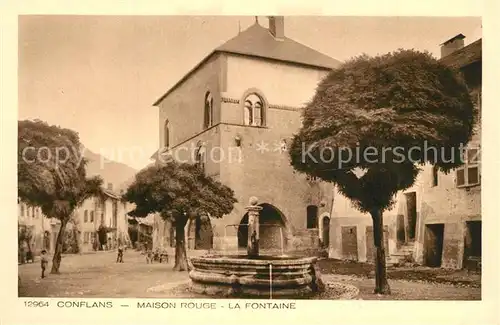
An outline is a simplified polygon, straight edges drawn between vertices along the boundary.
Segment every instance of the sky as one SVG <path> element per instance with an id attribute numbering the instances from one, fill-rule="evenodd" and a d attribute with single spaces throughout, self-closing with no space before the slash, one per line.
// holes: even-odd
<path id="1" fill-rule="evenodd" d="M 19 59 L 18 63 L 19 89 L 18 119 L 39 119 L 77 131 L 83 144 L 95 152 L 138 169 L 150 163 L 149 158 L 159 146 L 159 132 L 158 111 L 152 104 L 211 51 L 254 23 L 256 17 L 248 16 L 19 16 Z M 341 61 L 363 53 L 374 55 L 386 53 L 399 48 L 425 50 L 440 58 L 440 43 L 460 33 L 466 36 L 466 45 L 480 38 L 482 30 L 480 17 L 382 17 L 286 16 L 284 35 Z M 259 24 L 268 27 L 267 17 L 259 17 Z"/>

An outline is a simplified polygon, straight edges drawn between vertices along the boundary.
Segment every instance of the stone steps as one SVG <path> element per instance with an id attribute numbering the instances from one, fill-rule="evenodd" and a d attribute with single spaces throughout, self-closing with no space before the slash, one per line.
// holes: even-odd
<path id="1" fill-rule="evenodd" d="M 406 243 L 400 247 L 396 252 L 392 253 L 389 257 L 390 262 L 386 265 L 391 266 L 403 264 L 407 262 L 411 262 L 413 260 L 414 244 L 415 243 Z"/>

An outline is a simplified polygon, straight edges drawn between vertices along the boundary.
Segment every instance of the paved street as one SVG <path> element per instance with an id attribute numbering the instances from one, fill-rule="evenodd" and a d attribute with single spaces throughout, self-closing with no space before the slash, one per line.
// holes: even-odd
<path id="1" fill-rule="evenodd" d="M 40 279 L 39 263 L 19 265 L 19 273 L 21 277 L 21 285 L 19 295 L 26 297 L 34 296 L 43 297 L 100 297 L 121 298 L 125 297 L 144 298 L 192 297 L 202 298 L 186 291 L 188 278 L 187 272 L 172 272 L 173 262 L 173 251 L 168 264 L 146 264 L 145 257 L 137 252 L 129 250 L 125 253 L 123 265 L 115 263 L 116 252 L 100 252 L 83 255 L 68 255 L 63 257 L 60 276 L 49 274 L 47 278 Z M 354 285 L 360 289 L 359 299 L 368 299 L 451 300 L 481 300 L 481 288 L 477 287 L 452 285 L 443 283 L 431 283 L 424 281 L 409 281 L 400 278 L 389 280 L 393 294 L 387 297 L 372 295 L 374 280 L 368 276 L 355 276 L 349 275 L 336 263 L 328 263 L 330 270 L 323 269 L 325 281 L 343 282 Z"/>
<path id="2" fill-rule="evenodd" d="M 48 274 L 48 278 L 40 279 L 40 267 L 38 263 L 19 265 L 19 273 L 21 280 L 21 285 L 18 296 L 65 297 L 108 297 L 112 298 L 125 297 L 158 297 L 157 293 L 147 292 L 148 288 L 168 283 L 182 282 L 188 279 L 187 272 L 172 272 L 173 262 L 173 255 L 170 256 L 169 263 L 158 264 L 160 263 L 147 264 L 144 256 L 135 251 L 127 250 L 124 256 L 124 264 L 116 263 L 116 252 L 102 252 L 80 255 L 64 255 L 61 265 L 61 275 Z"/>

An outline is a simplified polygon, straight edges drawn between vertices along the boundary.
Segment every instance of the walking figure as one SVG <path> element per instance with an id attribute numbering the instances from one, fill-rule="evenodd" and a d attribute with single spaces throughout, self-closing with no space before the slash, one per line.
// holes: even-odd
<path id="1" fill-rule="evenodd" d="M 147 264 L 153 263 L 153 252 L 151 250 L 147 250 L 146 253 L 146 260 Z"/>
<path id="2" fill-rule="evenodd" d="M 47 267 L 48 263 L 48 259 L 46 250 L 42 250 L 41 253 L 41 278 L 45 278 L 45 271 Z"/>
<path id="3" fill-rule="evenodd" d="M 121 244 L 118 248 L 117 258 L 116 263 L 123 263 L 123 247 Z"/>

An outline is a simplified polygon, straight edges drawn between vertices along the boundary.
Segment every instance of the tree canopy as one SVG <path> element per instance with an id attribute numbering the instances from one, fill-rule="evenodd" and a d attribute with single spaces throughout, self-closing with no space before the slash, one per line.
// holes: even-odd
<path id="1" fill-rule="evenodd" d="M 95 195 L 103 196 L 102 180 L 99 176 L 87 178 L 86 167 L 87 160 L 82 155 L 82 145 L 76 132 L 72 130 L 50 125 L 42 121 L 37 120 L 33 121 L 26 120 L 18 122 L 18 198 L 29 205 L 41 207 L 43 214 L 50 218 L 55 218 L 61 221 L 60 227 L 55 247 L 51 273 L 59 273 L 65 229 L 75 208 L 81 205 L 87 199 Z"/>
<path id="2" fill-rule="evenodd" d="M 174 270 L 183 271 L 189 268 L 186 254 L 185 241 L 185 227 L 189 219 L 204 215 L 216 218 L 220 218 L 233 210 L 233 206 L 236 201 L 233 190 L 219 182 L 205 175 L 203 171 L 199 166 L 185 163 L 179 163 L 172 160 L 168 162 L 148 167 L 138 173 L 134 181 L 123 196 L 124 200 L 135 204 L 135 208 L 127 214 L 136 217 L 145 217 L 152 213 L 159 213 L 163 219 L 169 219 L 175 227 L 175 235 L 176 245 Z"/>
<path id="3" fill-rule="evenodd" d="M 293 139 L 290 150 L 291 163 L 296 170 L 336 184 L 340 192 L 350 199 L 359 210 L 367 212 L 377 209 L 385 210 L 393 204 L 394 194 L 413 185 L 419 171 L 419 164 L 432 163 L 445 173 L 462 164 L 461 150 L 471 137 L 475 120 L 476 112 L 464 80 L 455 71 L 436 60 L 430 54 L 409 50 L 399 50 L 388 54 L 375 57 L 361 56 L 348 61 L 340 68 L 332 71 L 319 84 L 315 95 L 303 111 L 303 126 Z M 362 169 L 365 173 L 360 178 L 355 169 Z"/>
<path id="4" fill-rule="evenodd" d="M 87 178 L 85 168 L 87 161 L 82 155 L 82 147 L 78 135 L 75 131 L 51 125 L 39 120 L 32 121 L 31 120 L 18 121 L 18 195 L 23 202 L 33 206 L 40 206 L 46 216 L 60 219 L 69 218 L 69 214 L 86 199 L 94 195 L 102 195 L 102 180 L 99 176 Z"/>
<path id="5" fill-rule="evenodd" d="M 135 180 L 129 187 L 124 195 L 124 199 L 135 204 L 135 209 L 129 212 L 129 216 L 144 217 L 151 213 L 160 213 L 163 218 L 170 218 L 180 214 L 197 215 L 205 213 L 215 218 L 219 218 L 231 212 L 236 201 L 234 193 L 230 188 L 215 180 L 205 175 L 201 169 L 194 165 L 171 161 L 163 165 L 153 165 L 139 172 L 136 176 Z"/>

